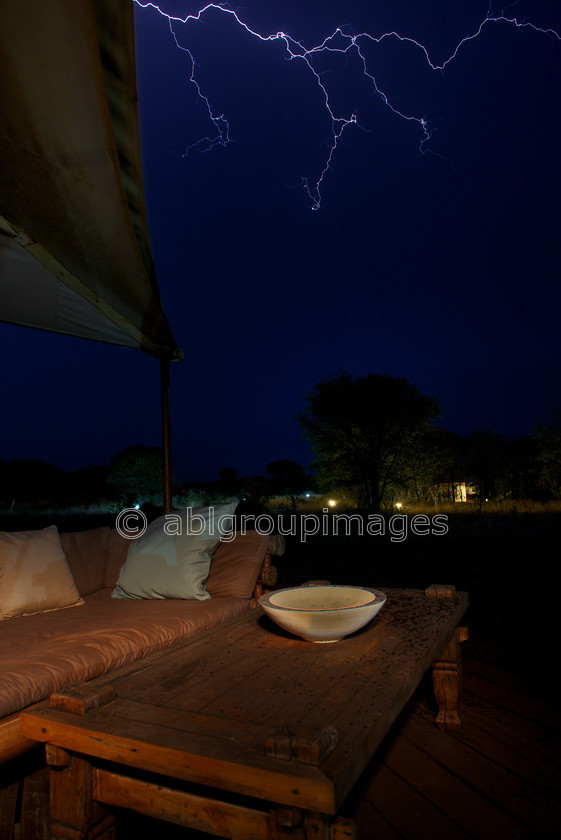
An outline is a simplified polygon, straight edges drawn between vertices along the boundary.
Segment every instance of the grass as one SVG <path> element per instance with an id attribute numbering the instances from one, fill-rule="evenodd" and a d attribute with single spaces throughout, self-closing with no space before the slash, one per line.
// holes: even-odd
<path id="1" fill-rule="evenodd" d="M 402 511 L 409 513 L 444 513 L 455 516 L 479 514 L 483 515 L 544 514 L 552 513 L 561 514 L 561 501 L 540 502 L 531 500 L 517 499 L 503 499 L 505 500 L 483 502 L 479 509 L 476 502 L 470 502 L 454 504 L 453 502 L 439 502 L 435 504 L 408 504 L 403 506 Z"/>
<path id="2" fill-rule="evenodd" d="M 491 500 L 482 502 L 480 507 L 476 501 L 470 501 L 463 503 L 456 503 L 444 501 L 425 503 L 410 503 L 404 502 L 400 508 L 395 507 L 388 512 L 414 514 L 423 513 L 431 515 L 437 513 L 442 513 L 455 516 L 491 515 L 534 514 L 561 513 L 561 500 L 543 502 L 521 499 L 503 499 L 497 501 Z M 319 513 L 326 508 L 330 507 L 329 500 L 335 500 L 336 504 L 332 512 L 352 512 L 353 508 L 345 505 L 345 501 L 336 497 L 324 496 L 316 496 L 307 500 L 302 498 L 297 505 L 297 513 Z M 292 510 L 289 500 L 283 497 L 277 497 L 268 504 L 268 509 L 273 512 L 280 512 Z"/>

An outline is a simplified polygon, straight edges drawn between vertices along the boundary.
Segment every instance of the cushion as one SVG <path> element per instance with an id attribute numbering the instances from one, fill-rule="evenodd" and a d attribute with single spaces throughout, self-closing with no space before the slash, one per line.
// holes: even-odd
<path id="1" fill-rule="evenodd" d="M 212 553 L 219 543 L 222 529 L 230 525 L 237 502 L 226 505 L 219 505 L 208 508 L 189 509 L 185 512 L 165 515 L 155 520 L 142 536 L 131 542 L 126 561 L 121 570 L 112 596 L 116 598 L 163 598 L 207 600 L 211 597 L 205 587 L 205 582 L 208 576 Z"/>
<path id="2" fill-rule="evenodd" d="M 219 624 L 249 610 L 249 601 L 238 598 L 220 598 L 202 601 L 168 600 L 116 600 L 111 597 L 111 589 L 105 588 L 89 595 L 82 607 L 11 619 L 1 623 L 2 639 L 0 646 L 0 718 L 45 698 L 66 686 L 93 679 Z M 0 754 L 5 751 L 4 734 L 0 727 Z M 0 766 L 0 788 L 4 779 L 4 768 Z M 148 690 L 151 686 L 149 672 L 145 682 Z M 0 829 L 0 837 L 5 838 L 5 833 Z"/>
<path id="3" fill-rule="evenodd" d="M 252 595 L 269 543 L 269 535 L 264 535 L 254 531 L 249 531 L 245 533 L 239 532 L 224 539 L 217 548 L 212 557 L 209 575 L 206 584 L 206 589 L 212 597 L 224 597 L 233 596 L 250 599 Z"/>
<path id="4" fill-rule="evenodd" d="M 61 533 L 60 538 L 62 547 L 79 594 L 84 597 L 103 588 L 110 531 L 110 527 L 101 527 L 80 532 Z"/>
<path id="5" fill-rule="evenodd" d="M 64 553 L 56 526 L 51 526 L 40 531 L 0 532 L 0 620 L 78 605 L 83 603 L 78 592 Z"/>
<path id="6" fill-rule="evenodd" d="M 126 561 L 128 550 L 130 546 L 130 540 L 125 537 L 115 528 L 110 531 L 108 546 L 108 551 L 103 585 L 104 587 L 113 589 L 116 585 L 122 567 Z"/>

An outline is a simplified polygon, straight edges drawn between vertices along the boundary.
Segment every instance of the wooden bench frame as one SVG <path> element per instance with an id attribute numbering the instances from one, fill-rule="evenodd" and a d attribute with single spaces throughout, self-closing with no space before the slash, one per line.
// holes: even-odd
<path id="1" fill-rule="evenodd" d="M 44 758 L 40 761 L 36 754 L 43 748 L 40 743 L 23 735 L 20 726 L 21 713 L 40 708 L 48 704 L 48 699 L 29 706 L 0 720 L 0 838 L 12 837 L 14 821 L 19 819 L 17 812 L 18 808 L 22 809 L 21 819 L 24 823 L 28 820 L 34 827 L 25 836 L 34 837 L 39 825 L 47 819 L 49 807 L 48 792 L 45 788 L 43 775 L 39 778 L 41 763 L 44 767 Z M 277 569 L 272 563 L 272 557 L 283 556 L 285 548 L 285 539 L 279 535 L 272 535 L 257 579 L 250 603 L 250 607 L 255 607 L 260 596 L 274 587 L 277 579 Z M 36 811 L 43 809 L 41 814 L 27 812 L 31 807 Z"/>
<path id="2" fill-rule="evenodd" d="M 81 754 L 78 744 L 84 741 L 78 733 L 76 747 L 60 746 L 49 742 L 45 733 L 47 761 L 51 769 L 52 840 L 110 840 L 113 836 L 113 814 L 104 806 L 126 808 L 189 828 L 236 840 L 242 837 L 246 840 L 350 840 L 355 837 L 353 822 L 328 811 L 320 813 L 274 803 L 273 797 L 269 795 L 269 809 L 261 799 L 255 807 L 230 802 L 222 798 L 167 786 L 163 780 L 140 778 L 127 774 L 127 765 L 115 765 Z M 439 653 L 432 660 L 433 682 L 439 709 L 436 724 L 443 729 L 460 725 L 461 666 L 459 644 L 468 637 L 466 628 L 454 627 Z M 102 683 L 92 695 L 85 686 L 53 696 L 50 703 L 53 710 L 83 716 L 117 697 L 111 686 Z M 452 598 L 454 587 L 433 587 L 425 591 L 426 598 Z M 49 727 L 57 740 L 58 718 L 45 714 L 42 719 Z M 30 731 L 38 734 L 41 718 L 25 720 Z M 169 765 L 169 776 L 181 779 L 181 769 Z M 86 742 L 96 730 L 83 729 Z M 146 756 L 153 749 L 146 743 Z M 310 747 L 307 742 L 301 747 L 306 751 Z M 121 761 L 114 755 L 110 761 Z"/>
<path id="3" fill-rule="evenodd" d="M 35 747 L 37 742 L 24 737 L 21 733 L 19 722 L 21 710 L 0 720 L 0 766 L 14 759 Z M 269 540 L 269 544 L 257 579 L 250 603 L 250 607 L 255 607 L 260 596 L 269 591 L 276 584 L 278 571 L 271 561 L 272 556 L 278 557 L 284 555 L 285 545 L 284 538 L 280 535 L 272 535 Z M 48 701 L 44 700 L 26 707 L 25 711 L 37 708 Z"/>

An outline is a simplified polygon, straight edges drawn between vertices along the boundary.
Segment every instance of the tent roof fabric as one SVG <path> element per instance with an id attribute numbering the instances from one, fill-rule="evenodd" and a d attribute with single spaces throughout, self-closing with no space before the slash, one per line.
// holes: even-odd
<path id="1" fill-rule="evenodd" d="M 4 85 L 0 105 L 0 310 L 0 320 L 140 349 L 162 359 L 180 358 L 164 313 L 151 256 L 143 191 L 137 105 L 132 0 L 59 0 L 55 3 L 38 3 L 33 0 L 5 0 L 2 5 L 0 33 L 0 76 Z"/>

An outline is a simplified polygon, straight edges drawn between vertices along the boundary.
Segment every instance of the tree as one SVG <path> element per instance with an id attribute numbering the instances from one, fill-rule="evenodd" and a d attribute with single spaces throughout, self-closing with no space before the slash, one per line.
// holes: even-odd
<path id="1" fill-rule="evenodd" d="M 470 479 L 477 485 L 477 496 L 480 503 L 485 499 L 502 500 L 512 495 L 512 485 L 509 468 L 511 453 L 511 441 L 506 437 L 496 433 L 480 429 L 476 429 L 464 438 L 465 455 L 467 471 Z"/>
<path id="2" fill-rule="evenodd" d="M 457 484 L 461 481 L 465 481 L 465 473 L 463 441 L 460 435 L 429 425 L 415 439 L 415 446 L 411 448 L 411 456 L 408 461 L 409 473 L 407 480 L 409 496 L 418 503 L 435 501 L 444 498 L 450 501 L 455 501 Z"/>
<path id="3" fill-rule="evenodd" d="M 271 480 L 271 487 L 274 494 L 278 496 L 287 496 L 290 500 L 292 508 L 296 509 L 299 497 L 305 489 L 309 481 L 304 469 L 300 464 L 293 460 L 289 459 L 281 459 L 268 463 L 266 471 Z"/>
<path id="4" fill-rule="evenodd" d="M 220 478 L 218 485 L 220 490 L 229 495 L 233 495 L 237 494 L 239 488 L 240 480 L 236 469 L 229 467 L 223 467 L 218 470 L 218 474 Z"/>
<path id="5" fill-rule="evenodd" d="M 163 485 L 162 472 L 162 453 L 159 447 L 150 447 L 140 444 L 127 447 L 112 458 L 107 483 L 115 487 L 119 494 L 119 500 L 122 505 L 129 505 L 133 503 L 142 504 L 148 502 L 158 505 L 162 504 Z"/>
<path id="6" fill-rule="evenodd" d="M 539 473 L 538 485 L 555 499 L 561 499 L 561 412 L 559 412 L 552 423 L 535 429 L 534 435 L 538 448 L 537 464 Z"/>
<path id="7" fill-rule="evenodd" d="M 417 441 L 440 411 L 438 400 L 422 395 L 417 388 L 404 378 L 372 374 L 362 377 L 355 377 L 350 373 L 345 371 L 337 375 L 321 380 L 306 396 L 307 410 L 296 417 L 306 436 L 311 442 L 317 459 L 318 477 L 332 486 L 356 491 L 359 507 L 379 511 L 388 497 L 391 486 L 397 487 L 404 482 L 411 467 Z"/>
<path id="8" fill-rule="evenodd" d="M 92 465 L 87 468 L 81 468 L 64 473 L 64 478 L 65 498 L 74 504 L 78 503 L 83 504 L 91 504 L 95 502 L 99 503 L 107 497 L 107 480 L 110 470 L 109 465 Z"/>
<path id="9" fill-rule="evenodd" d="M 47 501 L 52 502 L 59 499 L 63 492 L 64 477 L 61 469 L 52 464 L 39 460 L 10 459 L 9 461 L 0 461 L 0 498 L 3 503 L 9 505 L 17 503 L 36 503 L 40 501 Z"/>
<path id="10" fill-rule="evenodd" d="M 240 501 L 241 507 L 239 512 L 247 516 L 258 515 L 264 511 L 265 507 L 272 497 L 271 489 L 269 480 L 265 476 L 259 475 L 252 475 L 242 478 L 240 486 Z"/>

